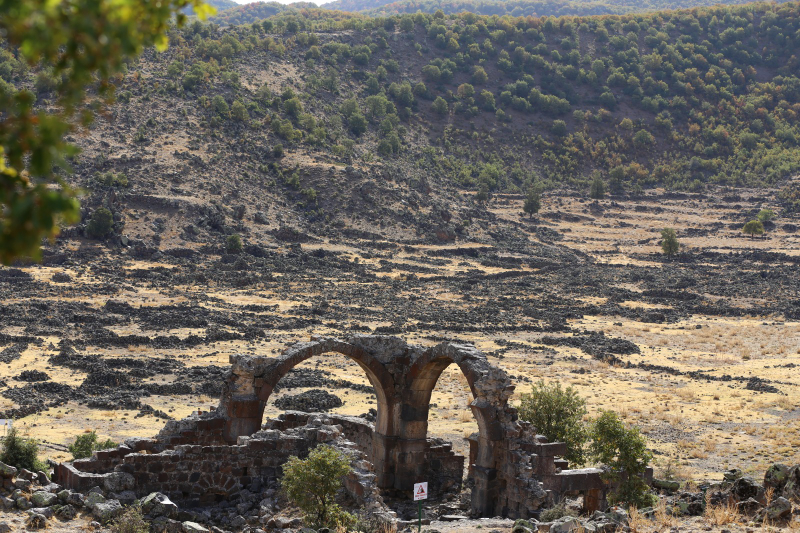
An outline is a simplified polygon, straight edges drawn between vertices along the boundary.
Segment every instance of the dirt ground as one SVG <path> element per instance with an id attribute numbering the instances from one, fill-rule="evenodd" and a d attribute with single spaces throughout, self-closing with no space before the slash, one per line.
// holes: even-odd
<path id="1" fill-rule="evenodd" d="M 0 352 L 24 344 L 19 355 L 0 364 L 7 389 L 34 390 L 42 407 L 14 421 L 21 431 L 44 441 L 47 458 L 68 460 L 67 446 L 79 432 L 94 430 L 115 441 L 156 434 L 167 417 L 179 418 L 217 405 L 213 384 L 232 353 L 272 354 L 315 333 L 390 332 L 428 346 L 444 338 L 473 342 L 516 379 L 518 397 L 538 378 L 575 387 L 587 401 L 591 416 L 601 409 L 617 409 L 628 422 L 640 425 L 655 453 L 657 474 L 684 480 L 720 477 L 723 470 L 737 466 L 758 474 L 773 462 L 800 464 L 800 321 L 781 312 L 797 295 L 798 236 L 786 219 L 778 218 L 764 239 L 745 239 L 735 227 L 743 209 L 758 202 L 746 196 L 723 204 L 713 196 L 687 200 L 660 193 L 643 199 L 591 202 L 567 196 L 545 198 L 538 218 L 521 217 L 521 198 L 495 198 L 489 209 L 495 223 L 477 226 L 453 244 L 403 244 L 323 237 L 296 246 L 265 237 L 260 242 L 267 259 L 246 258 L 240 268 L 212 252 L 195 252 L 191 261 L 162 254 L 158 259 L 132 257 L 130 252 L 73 238 L 58 243 L 57 252 L 73 251 L 74 258 L 63 263 L 17 268 L 27 277 L 0 281 L 2 312 Z M 337 412 L 360 416 L 376 406 L 374 395 L 358 388 L 369 383 L 358 367 L 341 355 L 329 354 L 304 362 L 300 367 L 323 378 L 322 385 L 297 385 L 275 392 L 265 414 L 276 415 L 275 399 L 323 387 L 344 400 Z M 442 375 L 433 396 L 428 435 L 452 440 L 457 451 L 466 452 L 464 437 L 478 429 L 468 407 L 471 399 L 463 377 L 453 366 Z M 630 342 L 639 350 L 610 361 L 592 350 L 590 333 Z M 659 229 L 676 226 L 685 257 L 666 261 L 659 252 Z M 26 388 L 19 376 L 30 369 L 46 372 L 50 382 L 63 385 L 64 394 Z M 197 246 L 171 233 L 161 240 L 160 250 Z M 119 390 L 105 383 L 115 371 L 137 376 Z M 11 414 L 21 406 L 18 395 L 3 392 L 0 408 Z M 72 365 L 54 357 L 65 352 L 64 344 L 82 359 Z M 778 391 L 750 390 L 755 376 Z M 120 402 L 121 389 L 131 390 L 140 404 Z M 513 230 L 514 238 L 491 237 L 497 227 Z M 178 393 L 167 386 L 186 382 L 195 388 Z M 250 275 L 250 285 L 240 286 L 236 277 Z M 92 407 L 89 398 L 101 398 L 105 407 Z M 70 276 L 67 282 L 53 280 L 55 274 Z M 206 341 L 182 344 L 206 334 Z M 336 379 L 349 384 L 330 387 Z"/>

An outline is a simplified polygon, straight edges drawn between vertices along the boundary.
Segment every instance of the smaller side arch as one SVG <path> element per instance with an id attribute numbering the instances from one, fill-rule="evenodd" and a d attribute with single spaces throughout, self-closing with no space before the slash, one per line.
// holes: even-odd
<path id="1" fill-rule="evenodd" d="M 442 372 L 451 364 L 457 364 L 467 380 L 473 397 L 470 407 L 479 426 L 478 448 L 475 463 L 470 468 L 475 483 L 472 500 L 473 513 L 483 516 L 492 516 L 496 510 L 500 481 L 498 477 L 498 456 L 502 448 L 503 431 L 501 416 L 505 413 L 508 396 L 513 388 L 506 372 L 490 366 L 485 355 L 472 346 L 444 343 L 424 351 L 411 365 L 402 398 L 400 430 L 402 450 L 418 452 L 424 447 L 427 436 L 429 410 L 431 395 Z M 424 474 L 425 465 L 419 466 L 398 479 L 397 489 L 406 490 Z M 403 460 L 398 460 L 398 467 L 402 467 Z"/>

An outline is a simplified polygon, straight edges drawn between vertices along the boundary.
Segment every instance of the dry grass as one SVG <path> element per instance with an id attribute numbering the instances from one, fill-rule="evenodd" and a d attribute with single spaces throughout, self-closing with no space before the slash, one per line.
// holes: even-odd
<path id="1" fill-rule="evenodd" d="M 730 524 L 735 524 L 741 521 L 742 518 L 734 503 L 728 502 L 723 504 L 713 505 L 709 502 L 710 496 L 710 492 L 707 496 L 706 504 L 706 508 L 704 516 L 707 522 L 713 526 L 722 526 Z"/>

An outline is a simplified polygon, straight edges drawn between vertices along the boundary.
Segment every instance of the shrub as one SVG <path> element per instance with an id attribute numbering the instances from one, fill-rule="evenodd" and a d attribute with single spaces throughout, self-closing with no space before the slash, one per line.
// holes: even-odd
<path id="1" fill-rule="evenodd" d="M 124 188 L 129 186 L 129 182 L 125 173 L 115 173 L 110 171 L 108 172 L 95 174 L 94 179 L 96 183 L 102 186 L 113 187 L 120 187 Z"/>
<path id="2" fill-rule="evenodd" d="M 604 183 L 600 177 L 596 177 L 592 182 L 590 189 L 590 198 L 595 199 L 603 199 L 605 195 L 605 187 Z"/>
<path id="3" fill-rule="evenodd" d="M 561 120 L 554 120 L 551 127 L 551 132 L 555 135 L 561 137 L 565 136 L 567 133 L 567 127 L 565 121 Z"/>
<path id="4" fill-rule="evenodd" d="M 272 149 L 272 153 L 273 157 L 278 158 L 282 157 L 284 153 L 284 148 L 282 144 L 275 144 Z"/>
<path id="5" fill-rule="evenodd" d="M 109 235 L 113 229 L 113 215 L 110 210 L 102 206 L 94 211 L 87 225 L 87 231 L 90 236 L 96 238 L 101 239 Z"/>
<path id="6" fill-rule="evenodd" d="M 585 400 L 579 396 L 576 390 L 572 387 L 562 388 L 559 382 L 548 384 L 541 380 L 532 386 L 531 393 L 521 394 L 521 401 L 518 411 L 521 419 L 532 423 L 538 432 L 546 436 L 552 442 L 564 442 L 568 445 L 565 458 L 569 461 L 581 466 L 585 461 L 584 449 L 588 436 L 587 430 L 582 420 L 583 416 L 587 413 Z"/>
<path id="7" fill-rule="evenodd" d="M 447 102 L 439 95 L 434 101 L 432 105 L 432 108 L 434 112 L 440 115 L 445 115 L 449 111 Z"/>
<path id="8" fill-rule="evenodd" d="M 243 248 L 241 237 L 237 234 L 231 234 L 226 239 L 226 249 L 227 253 L 231 254 L 240 253 Z"/>
<path id="9" fill-rule="evenodd" d="M 662 241 L 661 242 L 661 247 L 664 254 L 668 256 L 672 256 L 678 252 L 680 245 L 675 230 L 671 228 L 664 228 L 661 232 Z"/>
<path id="10" fill-rule="evenodd" d="M 576 512 L 567 508 L 564 502 L 562 502 L 552 507 L 543 511 L 538 518 L 542 522 L 552 522 L 557 520 L 566 516 L 577 516 Z"/>
<path id="11" fill-rule="evenodd" d="M 3 450 L 0 456 L 0 461 L 8 465 L 13 466 L 19 469 L 24 468 L 33 471 L 46 471 L 48 466 L 38 459 L 38 443 L 35 439 L 22 437 L 18 435 L 16 428 L 12 428 L 5 437 L 3 441 Z"/>
<path id="12" fill-rule="evenodd" d="M 111 533 L 149 533 L 150 529 L 149 523 L 143 517 L 139 505 L 132 505 L 125 510 L 122 515 L 115 519 L 110 528 Z"/>
<path id="13" fill-rule="evenodd" d="M 590 456 L 599 463 L 606 465 L 609 469 L 605 475 L 609 479 L 619 484 L 618 489 L 609 495 L 609 501 L 613 503 L 623 503 L 641 508 L 654 505 L 655 497 L 649 493 L 649 488 L 643 477 L 653 455 L 647 449 L 645 439 L 636 427 L 627 427 L 614 411 L 601 411 L 601 415 L 593 422 L 591 431 L 592 441 L 589 447 Z"/>
<path id="14" fill-rule="evenodd" d="M 336 494 L 342 486 L 342 478 L 351 471 L 349 458 L 341 452 L 330 446 L 322 444 L 311 451 L 306 459 L 302 460 L 295 456 L 290 457 L 283 467 L 284 476 L 281 481 L 281 488 L 289 500 L 304 512 L 306 525 L 313 528 L 345 526 L 354 521 L 352 515 L 340 509 L 334 500 Z"/>
<path id="15" fill-rule="evenodd" d="M 528 193 L 525 200 L 523 207 L 523 211 L 531 216 L 531 217 L 540 210 L 541 204 L 540 194 L 535 189 L 531 189 Z"/>
<path id="16" fill-rule="evenodd" d="M 757 219 L 763 223 L 761 224 L 771 221 L 775 216 L 774 211 L 770 209 L 763 209 L 757 214 Z"/>
<path id="17" fill-rule="evenodd" d="M 74 459 L 80 459 L 90 457 L 94 451 L 117 447 L 117 443 L 110 440 L 99 442 L 95 431 L 91 431 L 77 436 L 74 443 L 69 446 L 68 448 Z"/>

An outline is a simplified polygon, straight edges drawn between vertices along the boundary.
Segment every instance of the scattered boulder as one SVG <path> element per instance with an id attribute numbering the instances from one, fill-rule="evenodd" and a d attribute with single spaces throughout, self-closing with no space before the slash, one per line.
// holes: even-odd
<path id="1" fill-rule="evenodd" d="M 552 533 L 562 533 L 583 532 L 596 531 L 591 525 L 589 529 L 576 518 L 569 516 L 565 516 L 555 521 L 551 524 L 549 532 Z"/>
<path id="2" fill-rule="evenodd" d="M 58 500 L 58 496 L 54 494 L 43 491 L 36 491 L 31 497 L 31 503 L 36 507 L 48 507 L 55 504 Z"/>
<path id="3" fill-rule="evenodd" d="M 776 493 L 781 493 L 789 478 L 790 467 L 786 465 L 778 463 L 775 463 L 768 468 L 765 474 L 764 481 L 764 488 L 773 488 Z"/>
<path id="4" fill-rule="evenodd" d="M 739 513 L 745 516 L 753 516 L 757 514 L 763 507 L 758 501 L 753 498 L 748 498 L 747 500 L 736 503 L 736 508 Z"/>
<path id="5" fill-rule="evenodd" d="M 143 514 L 154 518 L 163 516 L 172 518 L 178 514 L 178 506 L 174 503 L 165 495 L 161 493 L 155 492 L 150 494 L 142 500 L 141 505 Z"/>
<path id="6" fill-rule="evenodd" d="M 783 497 L 779 497 L 772 500 L 766 509 L 764 515 L 765 519 L 774 522 L 787 520 L 791 518 L 792 510 L 792 505 L 790 501 Z"/>
<path id="7" fill-rule="evenodd" d="M 795 465 L 789 471 L 786 482 L 783 489 L 783 497 L 784 497 L 790 500 L 800 501 L 800 465 Z"/>
<path id="8" fill-rule="evenodd" d="M 31 513 L 26 521 L 26 527 L 31 530 L 40 529 L 45 529 L 48 525 L 47 519 L 43 514 L 35 513 Z"/>
<path id="9" fill-rule="evenodd" d="M 0 477 L 7 478 L 12 478 L 16 476 L 18 471 L 16 467 L 11 466 L 4 463 L 0 462 Z"/>
<path id="10" fill-rule="evenodd" d="M 745 476 L 736 480 L 731 487 L 730 491 L 732 496 L 738 501 L 744 501 L 750 498 L 760 501 L 763 501 L 764 495 L 764 489 L 751 478 Z"/>
<path id="11" fill-rule="evenodd" d="M 183 533 L 207 533 L 210 531 L 198 523 L 189 521 L 186 521 L 181 524 Z"/>
<path id="12" fill-rule="evenodd" d="M 73 519 L 77 516 L 78 512 L 76 508 L 70 504 L 66 504 L 59 507 L 55 514 L 56 517 L 63 521 L 68 521 Z"/>
<path id="13" fill-rule="evenodd" d="M 124 512 L 124 508 L 118 500 L 112 499 L 104 502 L 95 504 L 92 509 L 92 513 L 95 518 L 102 523 L 106 523 L 112 520 Z"/>

